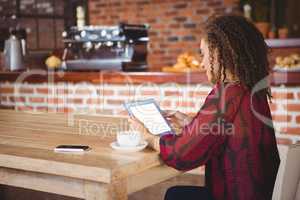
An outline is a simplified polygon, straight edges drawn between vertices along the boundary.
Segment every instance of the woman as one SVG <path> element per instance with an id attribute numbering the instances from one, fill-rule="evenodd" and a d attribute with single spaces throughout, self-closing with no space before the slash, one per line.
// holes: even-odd
<path id="1" fill-rule="evenodd" d="M 248 22 L 245 18 L 238 16 L 221 16 L 208 21 L 204 29 L 205 33 L 201 43 L 201 51 L 203 55 L 202 65 L 205 67 L 208 80 L 215 85 L 207 97 L 204 104 L 195 117 L 191 118 L 180 112 L 173 114 L 169 112 L 164 113 L 172 123 L 183 128 L 177 136 L 172 133 L 159 137 L 148 134 L 146 136 L 152 147 L 159 151 L 162 159 L 168 166 L 184 171 L 193 169 L 205 164 L 205 187 L 176 186 L 169 189 L 165 196 L 165 200 L 197 199 L 202 200 L 206 199 L 221 200 L 271 200 L 276 177 L 280 161 L 268 103 L 270 96 L 270 90 L 265 79 L 268 75 L 267 47 L 261 34 L 252 23 Z"/>

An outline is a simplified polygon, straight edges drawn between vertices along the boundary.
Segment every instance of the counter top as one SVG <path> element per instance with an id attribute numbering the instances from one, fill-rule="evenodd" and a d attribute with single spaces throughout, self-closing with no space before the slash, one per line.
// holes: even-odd
<path id="1" fill-rule="evenodd" d="M 43 70 L 31 70 L 33 71 L 15 72 L 0 72 L 0 81 L 3 82 L 7 81 L 10 82 L 26 82 L 30 83 L 59 82 L 88 82 L 96 84 L 98 83 L 121 84 L 127 83 L 134 84 L 151 83 L 155 83 L 159 84 L 166 83 L 191 84 L 195 84 L 199 83 L 208 84 L 208 81 L 205 72 L 189 73 L 177 73 L 155 72 L 126 72 L 112 71 L 90 72 L 51 72 Z M 280 72 L 273 72 L 271 75 L 271 84 L 274 85 L 300 85 L 300 72 L 290 72 L 286 73 Z"/>
<path id="2" fill-rule="evenodd" d="M 66 72 L 62 71 L 58 72 L 52 72 L 41 70 L 32 70 L 34 71 L 14 72 L 0 72 L 0 81 L 17 82 L 39 83 L 46 82 L 81 82 L 102 83 L 121 84 L 128 83 L 132 83 L 139 84 L 147 82 L 156 83 L 161 83 L 172 82 L 185 84 L 190 83 L 208 83 L 205 73 L 178 73 L 156 72 L 126 72 L 118 71 L 84 72 L 79 71 L 75 72 Z"/>

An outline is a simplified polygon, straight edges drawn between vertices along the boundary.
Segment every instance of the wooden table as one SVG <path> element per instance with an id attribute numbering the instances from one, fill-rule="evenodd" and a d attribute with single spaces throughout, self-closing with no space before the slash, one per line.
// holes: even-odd
<path id="1" fill-rule="evenodd" d="M 90 200 L 127 199 L 127 195 L 180 174 L 179 172 L 162 164 L 157 153 L 147 148 L 141 152 L 129 153 L 121 152 L 111 149 L 110 144 L 115 138 L 107 136 L 103 137 L 99 136 L 92 136 L 76 134 L 72 134 L 76 128 L 76 122 L 74 127 L 66 126 L 65 116 L 56 114 L 38 114 L 19 113 L 12 111 L 6 111 L 0 110 L 0 184 L 13 186 L 53 193 Z M 54 153 L 53 148 L 60 144 L 83 144 L 91 146 L 92 150 L 82 154 Z M 106 118 L 102 121 L 112 121 Z M 96 117 L 97 121 L 102 118 Z"/>

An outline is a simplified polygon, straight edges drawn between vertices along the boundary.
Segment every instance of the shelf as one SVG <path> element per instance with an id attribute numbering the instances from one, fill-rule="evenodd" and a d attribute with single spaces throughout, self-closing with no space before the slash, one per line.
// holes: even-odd
<path id="1" fill-rule="evenodd" d="M 272 48 L 284 48 L 299 47 L 300 49 L 300 38 L 289 38 L 287 39 L 267 39 L 265 40 L 268 46 Z"/>
<path id="2" fill-rule="evenodd" d="M 111 84 L 143 84 L 148 83 L 163 84 L 167 83 L 186 84 L 209 84 L 205 72 L 189 73 L 177 73 L 155 72 L 125 72 L 113 71 L 91 72 L 49 72 L 41 70 L 32 71 L 18 72 L 0 72 L 0 82 L 16 82 L 41 83 L 74 82 L 72 83 L 81 82 L 89 82 L 93 84 L 104 84 L 102 83 Z M 273 72 L 271 75 L 271 85 L 284 85 L 291 86 L 300 85 L 300 72 Z"/>

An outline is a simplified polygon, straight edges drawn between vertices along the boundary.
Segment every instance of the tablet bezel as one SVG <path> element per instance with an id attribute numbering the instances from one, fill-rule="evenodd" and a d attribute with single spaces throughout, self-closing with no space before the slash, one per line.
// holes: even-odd
<path id="1" fill-rule="evenodd" d="M 158 134 L 150 133 L 153 135 L 159 135 L 161 136 L 167 134 L 174 134 L 174 131 L 169 123 L 165 118 L 162 113 L 161 109 L 160 108 L 154 99 L 150 98 L 152 99 L 140 100 L 129 102 L 124 103 L 124 106 L 125 108 L 128 112 L 131 117 L 133 117 L 132 116 L 136 118 L 132 112 L 131 109 L 131 107 L 153 103 L 158 110 L 163 119 L 170 129 L 170 131 L 163 132 Z M 147 128 L 146 125 L 145 128 Z M 148 131 L 150 132 L 149 129 Z"/>

